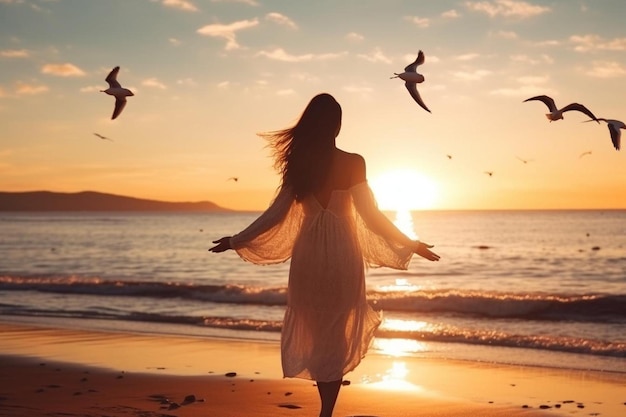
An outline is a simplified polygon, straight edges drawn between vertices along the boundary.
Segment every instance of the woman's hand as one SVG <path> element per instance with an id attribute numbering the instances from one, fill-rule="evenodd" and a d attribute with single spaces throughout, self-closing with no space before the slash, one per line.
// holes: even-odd
<path id="1" fill-rule="evenodd" d="M 415 248 L 414 252 L 420 256 L 428 260 L 433 261 L 439 261 L 440 256 L 429 249 L 435 246 L 419 241 L 418 240 Z"/>
<path id="2" fill-rule="evenodd" d="M 223 237 L 215 241 L 212 242 L 216 244 L 217 245 L 209 249 L 210 252 L 220 253 L 230 249 L 232 249 L 230 245 L 230 236 L 226 236 L 228 237 Z"/>

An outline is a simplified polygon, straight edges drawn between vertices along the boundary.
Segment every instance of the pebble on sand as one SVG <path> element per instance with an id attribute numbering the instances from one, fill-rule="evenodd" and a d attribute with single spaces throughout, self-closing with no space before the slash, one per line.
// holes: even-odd
<path id="1" fill-rule="evenodd" d="M 189 404 L 197 401 L 195 395 L 191 394 L 185 397 L 182 403 L 184 405 Z"/>

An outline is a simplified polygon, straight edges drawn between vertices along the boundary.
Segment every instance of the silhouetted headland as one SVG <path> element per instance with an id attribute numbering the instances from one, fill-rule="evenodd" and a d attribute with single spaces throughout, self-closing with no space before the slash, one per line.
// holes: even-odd
<path id="1" fill-rule="evenodd" d="M 169 212 L 182 211 L 207 212 L 234 211 L 219 206 L 212 202 L 207 201 L 193 202 L 169 202 L 137 198 L 90 191 L 67 193 L 44 191 L 34 191 L 32 192 L 0 192 L 0 211 L 130 211 L 141 212 L 162 211 Z"/>

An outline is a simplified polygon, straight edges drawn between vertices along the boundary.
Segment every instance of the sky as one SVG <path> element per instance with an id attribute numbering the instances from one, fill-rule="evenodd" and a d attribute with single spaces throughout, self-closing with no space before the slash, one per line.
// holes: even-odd
<path id="1" fill-rule="evenodd" d="M 271 201 L 279 182 L 267 144 L 257 133 L 293 126 L 311 98 L 322 91 L 332 94 L 343 107 L 343 123 L 337 147 L 361 154 L 367 161 L 368 178 L 382 209 L 559 209 L 626 208 L 626 149 L 614 150 L 606 124 L 584 123 L 589 118 L 577 111 L 566 112 L 563 120 L 548 122 L 544 103 L 522 101 L 543 94 L 553 97 L 558 107 L 574 102 L 585 104 L 597 117 L 626 120 L 626 0 L 434 0 L 317 0 L 313 2 L 257 0 L 0 0 L 0 191 L 95 191 L 166 201 L 209 201 L 236 210 L 263 210 Z M 417 88 L 432 113 L 425 112 L 412 100 L 400 79 L 389 79 L 414 60 L 421 49 L 426 62 L 417 69 L 426 79 Z M 135 93 L 118 119 L 110 120 L 115 99 L 103 93 L 107 73 L 120 65 L 118 81 Z"/>

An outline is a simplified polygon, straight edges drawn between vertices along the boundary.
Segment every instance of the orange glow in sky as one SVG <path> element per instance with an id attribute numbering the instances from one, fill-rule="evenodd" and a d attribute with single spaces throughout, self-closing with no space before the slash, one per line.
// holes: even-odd
<path id="1" fill-rule="evenodd" d="M 598 117 L 626 121 L 626 37 L 623 32 L 626 1 L 508 0 L 414 2 L 410 0 L 383 2 L 378 0 L 319 2 L 285 2 L 276 0 L 87 2 L 33 0 L 0 2 L 0 191 L 96 191 L 167 201 L 210 201 L 231 209 L 262 210 L 269 204 L 279 183 L 266 143 L 256 133 L 292 126 L 315 93 L 330 92 L 342 104 L 344 118 L 337 146 L 366 157 L 369 180 L 382 208 L 394 210 L 449 209 L 626 208 L 626 150 L 614 150 L 606 124 L 584 123 L 588 117 L 577 111 L 566 112 L 563 120 L 548 122 L 544 103 L 523 101 L 540 93 L 553 97 L 559 107 L 576 101 L 585 105 Z M 414 103 L 401 80 L 389 78 L 415 60 L 418 50 L 424 51 L 425 63 L 417 68 L 426 80 L 417 87 L 431 114 Z M 103 93 L 106 74 L 119 64 L 119 82 L 134 93 L 119 118 L 110 120 L 115 99 Z"/>

